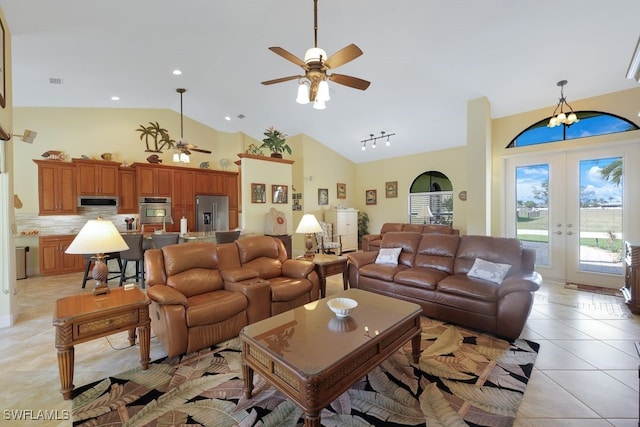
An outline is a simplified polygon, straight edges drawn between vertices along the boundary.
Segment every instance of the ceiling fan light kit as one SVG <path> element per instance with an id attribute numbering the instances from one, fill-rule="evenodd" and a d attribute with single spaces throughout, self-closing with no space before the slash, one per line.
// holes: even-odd
<path id="1" fill-rule="evenodd" d="M 261 82 L 264 86 L 298 79 L 298 84 L 296 102 L 300 104 L 306 104 L 313 102 L 313 109 L 326 109 L 326 102 L 330 100 L 328 81 L 332 81 L 339 84 L 361 90 L 366 90 L 370 84 L 368 81 L 347 75 L 337 74 L 328 74 L 327 71 L 354 60 L 364 53 L 354 44 L 351 44 L 328 57 L 325 51 L 317 46 L 317 0 L 314 0 L 314 47 L 307 50 L 302 60 L 281 47 L 269 47 L 271 51 L 304 69 L 305 74 L 279 78 Z"/>

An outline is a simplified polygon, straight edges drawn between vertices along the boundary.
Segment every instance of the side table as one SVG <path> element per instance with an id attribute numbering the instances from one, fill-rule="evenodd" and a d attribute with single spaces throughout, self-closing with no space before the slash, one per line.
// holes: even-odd
<path id="1" fill-rule="evenodd" d="M 80 294 L 57 299 L 53 320 L 53 324 L 56 328 L 55 345 L 57 349 L 58 366 L 61 384 L 61 392 L 65 400 L 70 400 L 73 389 L 74 359 L 74 345 L 80 343 L 127 330 L 129 331 L 129 342 L 131 346 L 135 345 L 137 327 L 139 335 L 141 363 L 142 369 L 147 369 L 150 361 L 150 326 L 149 307 L 150 301 L 142 291 L 136 287 L 130 290 L 119 288 L 112 289 L 108 294 L 95 296 L 91 293 Z"/>
<path id="2" fill-rule="evenodd" d="M 320 254 L 315 254 L 314 258 L 309 260 L 315 264 L 315 269 L 320 279 L 320 290 L 321 298 L 326 297 L 326 278 L 329 276 L 342 273 L 343 277 L 343 289 L 348 290 L 348 281 L 347 258 L 343 256 L 318 253 Z M 300 257 L 300 259 L 307 259 L 303 257 Z"/>

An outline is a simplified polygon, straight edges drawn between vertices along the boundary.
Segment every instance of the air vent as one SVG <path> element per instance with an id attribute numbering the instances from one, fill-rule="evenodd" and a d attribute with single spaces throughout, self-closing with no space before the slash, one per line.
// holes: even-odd
<path id="1" fill-rule="evenodd" d="M 63 83 L 63 79 L 61 78 L 56 78 L 51 77 L 49 80 L 50 84 L 55 85 L 62 85 Z"/>
<path id="2" fill-rule="evenodd" d="M 240 119 L 244 119 L 246 116 L 243 114 L 239 114 L 237 117 Z"/>

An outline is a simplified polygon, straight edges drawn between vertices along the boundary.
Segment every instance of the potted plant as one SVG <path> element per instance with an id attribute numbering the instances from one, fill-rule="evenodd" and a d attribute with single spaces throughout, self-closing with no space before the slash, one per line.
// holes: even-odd
<path id="1" fill-rule="evenodd" d="M 367 213 L 362 211 L 358 211 L 358 217 L 357 221 L 358 227 L 358 242 L 361 246 L 362 241 L 362 237 L 367 234 L 369 234 L 368 226 L 369 222 L 369 218 Z"/>
<path id="2" fill-rule="evenodd" d="M 264 134 L 266 138 L 262 139 L 263 143 L 259 148 L 268 148 L 271 152 L 271 157 L 282 158 L 282 153 L 286 151 L 290 154 L 293 153 L 291 149 L 286 143 L 286 139 L 287 135 L 280 131 L 276 129 L 272 126 L 265 131 Z"/>

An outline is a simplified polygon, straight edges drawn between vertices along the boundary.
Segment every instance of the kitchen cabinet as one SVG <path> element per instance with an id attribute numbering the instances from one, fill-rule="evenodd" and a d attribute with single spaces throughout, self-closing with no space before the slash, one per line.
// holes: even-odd
<path id="1" fill-rule="evenodd" d="M 119 180 L 119 167 L 120 163 L 102 160 L 74 159 L 72 161 L 76 168 L 77 196 L 117 196 L 119 188 L 118 182 Z"/>
<path id="2" fill-rule="evenodd" d="M 63 274 L 73 272 L 83 271 L 85 267 L 85 261 L 82 255 L 74 254 L 66 254 L 65 251 L 74 239 L 76 235 L 57 235 L 53 236 L 39 236 L 39 267 L 41 275 L 52 275 Z"/>
<path id="3" fill-rule="evenodd" d="M 193 171 L 185 168 L 175 168 L 172 173 L 172 210 L 173 224 L 169 227 L 170 231 L 180 231 L 180 221 L 183 216 L 187 219 L 188 228 L 193 228 L 195 225 L 195 202 L 194 179 L 195 175 Z"/>
<path id="4" fill-rule="evenodd" d="M 225 182 L 224 175 L 218 171 L 208 170 L 202 170 L 195 173 L 195 194 L 214 195 L 225 195 Z"/>
<path id="5" fill-rule="evenodd" d="M 136 186 L 136 174 L 134 169 L 130 167 L 120 167 L 118 172 L 119 176 L 118 183 L 119 181 L 119 189 L 118 193 L 119 199 L 118 213 L 123 214 L 128 214 L 130 213 L 135 214 L 139 213 Z"/>
<path id="6" fill-rule="evenodd" d="M 77 213 L 76 172 L 75 166 L 68 162 L 49 160 L 33 160 L 38 166 L 38 189 L 39 211 L 39 215 L 71 215 Z"/>
<path id="7" fill-rule="evenodd" d="M 342 246 L 342 251 L 354 251 L 358 249 L 357 228 L 358 209 L 333 209 L 325 212 L 324 221 L 333 224 L 333 233 L 341 236 Z"/>
<path id="8" fill-rule="evenodd" d="M 172 167 L 166 166 L 138 164 L 134 164 L 136 172 L 136 184 L 138 197 L 171 197 L 172 185 Z"/>

